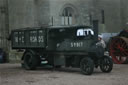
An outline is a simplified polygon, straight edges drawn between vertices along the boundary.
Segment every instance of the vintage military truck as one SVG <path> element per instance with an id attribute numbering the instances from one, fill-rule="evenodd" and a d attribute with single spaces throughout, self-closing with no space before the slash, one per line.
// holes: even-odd
<path id="1" fill-rule="evenodd" d="M 93 21 L 95 22 L 93 26 L 94 27 L 84 26 L 70 26 L 46 27 L 29 28 L 23 29 L 18 29 L 12 30 L 11 35 L 12 49 L 24 49 L 25 51 L 22 58 L 22 65 L 25 69 L 30 70 L 36 69 L 36 67 L 42 65 L 40 64 L 47 65 L 51 65 L 51 66 L 60 68 L 62 66 L 69 67 L 76 67 L 80 68 L 83 74 L 90 75 L 93 73 L 94 69 L 94 67 L 96 67 L 100 66 L 100 68 L 102 71 L 107 73 L 111 71 L 113 67 L 113 63 L 111 58 L 107 56 L 104 55 L 104 49 L 100 46 L 98 46 L 96 45 L 98 37 L 98 33 L 97 29 L 98 29 L 97 21 Z"/>

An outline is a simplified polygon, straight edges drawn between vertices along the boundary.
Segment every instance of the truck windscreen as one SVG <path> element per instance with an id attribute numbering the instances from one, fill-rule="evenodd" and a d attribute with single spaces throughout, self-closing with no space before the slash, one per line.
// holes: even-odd
<path id="1" fill-rule="evenodd" d="M 94 35 L 94 31 L 91 29 L 79 28 L 81 29 L 78 29 L 76 34 L 78 37 L 87 36 L 93 36 Z"/>

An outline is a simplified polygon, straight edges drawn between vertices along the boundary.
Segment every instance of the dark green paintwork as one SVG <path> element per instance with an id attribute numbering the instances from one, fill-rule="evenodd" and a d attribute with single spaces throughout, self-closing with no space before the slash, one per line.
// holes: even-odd
<path id="1" fill-rule="evenodd" d="M 83 51 L 88 52 L 88 51 L 90 47 L 94 42 L 94 36 L 77 36 L 77 30 L 82 28 L 86 28 L 89 29 L 89 27 L 72 27 L 70 28 L 64 28 L 52 29 L 48 31 L 48 37 L 47 46 L 48 44 L 47 50 L 66 51 Z"/>
<path id="2" fill-rule="evenodd" d="M 26 48 L 45 48 L 46 44 L 46 30 L 44 29 L 39 28 L 37 29 L 25 29 L 13 30 L 11 34 L 12 48 L 16 48 L 17 50 L 17 48 L 21 49 Z"/>
<path id="3" fill-rule="evenodd" d="M 11 36 L 12 34 L 12 48 L 15 49 L 24 49 L 26 50 L 25 53 L 31 51 L 32 51 L 39 56 L 41 57 L 39 58 L 45 58 L 49 65 L 62 65 L 79 67 L 79 64 L 82 58 L 87 56 L 89 57 L 93 57 L 93 59 L 103 56 L 104 51 L 100 48 L 96 46 L 97 39 L 96 34 L 98 33 L 96 33 L 91 30 L 93 33 L 94 34 L 90 34 L 85 31 L 85 30 L 93 28 L 86 26 L 68 26 L 66 27 L 52 27 L 29 29 L 23 29 L 13 30 Z M 80 31 L 84 29 L 84 31 L 82 31 L 84 36 L 83 37 L 80 33 Z M 24 56 L 21 58 L 24 59 Z M 81 30 L 78 30 L 79 29 Z M 19 40 L 16 40 L 17 39 Z"/>
<path id="4" fill-rule="evenodd" d="M 92 49 L 95 45 L 95 39 L 94 35 L 81 36 L 77 36 L 78 29 L 93 29 L 87 26 L 69 26 L 67 27 L 53 27 L 41 28 L 29 29 L 31 28 L 27 29 L 21 29 L 13 30 L 12 33 L 12 48 L 15 49 L 32 49 L 36 48 L 41 49 L 45 49 L 45 51 L 60 52 L 83 52 L 85 53 L 92 52 Z"/>

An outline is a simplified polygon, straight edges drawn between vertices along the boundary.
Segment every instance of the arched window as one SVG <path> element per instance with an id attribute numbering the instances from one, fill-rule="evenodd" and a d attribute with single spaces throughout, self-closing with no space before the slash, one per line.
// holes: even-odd
<path id="1" fill-rule="evenodd" d="M 67 7 L 65 8 L 64 8 L 61 18 L 61 24 L 64 25 L 70 25 L 74 24 L 75 20 L 74 19 L 74 11 L 71 7 Z"/>

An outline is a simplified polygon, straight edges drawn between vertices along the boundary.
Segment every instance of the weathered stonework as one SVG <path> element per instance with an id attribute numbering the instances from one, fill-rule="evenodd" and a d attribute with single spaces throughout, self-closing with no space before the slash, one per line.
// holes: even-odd
<path id="1" fill-rule="evenodd" d="M 7 0 L 0 0 L 0 48 L 2 48 L 5 53 L 6 51 L 6 55 L 8 55 L 9 49 L 8 42 L 7 37 L 8 39 L 9 29 L 8 16 L 8 5 Z M 8 58 L 7 57 L 7 59 L 8 59 Z"/>
<path id="2" fill-rule="evenodd" d="M 48 26 L 51 25 L 62 25 L 62 19 L 63 12 L 65 8 L 70 7 L 73 11 L 73 21 L 74 19 L 73 25 L 88 25 L 92 24 L 91 21 L 92 20 L 98 19 L 99 21 L 99 33 L 109 32 L 108 33 L 118 32 L 123 29 L 128 29 L 128 6 L 127 4 L 128 0 L 0 0 L 0 47 L 5 49 L 6 51 L 8 48 L 8 44 L 7 37 L 9 36 L 9 32 L 14 29 L 18 29 L 28 27 Z M 103 21 L 103 17 L 102 12 L 104 12 L 104 24 Z"/>

